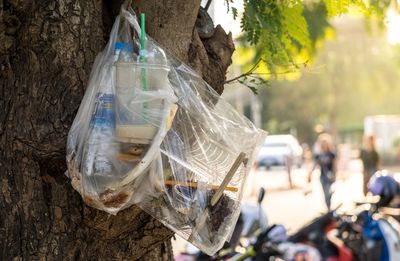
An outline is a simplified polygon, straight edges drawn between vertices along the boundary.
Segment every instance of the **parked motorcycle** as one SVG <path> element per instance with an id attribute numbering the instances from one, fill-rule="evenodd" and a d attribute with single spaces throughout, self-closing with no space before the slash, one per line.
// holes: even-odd
<path id="1" fill-rule="evenodd" d="M 368 184 L 368 191 L 374 196 L 379 198 L 376 203 L 376 207 L 380 209 L 380 211 L 386 215 L 391 216 L 399 221 L 400 221 L 400 185 L 394 178 L 392 174 L 385 170 L 377 171 L 371 178 Z"/>
<path id="2" fill-rule="evenodd" d="M 258 236 L 256 242 L 246 249 L 245 253 L 235 256 L 234 260 L 298 260 L 317 261 L 321 260 L 334 261 L 389 261 L 400 260 L 400 256 L 399 224 L 394 219 L 379 212 L 379 208 L 375 205 L 369 204 L 371 206 L 370 210 L 364 210 L 355 215 L 338 214 L 337 210 L 329 212 L 315 219 L 285 240 L 283 236 L 284 232 L 280 232 L 277 225 L 272 226 Z M 365 204 L 361 207 L 365 208 Z"/>

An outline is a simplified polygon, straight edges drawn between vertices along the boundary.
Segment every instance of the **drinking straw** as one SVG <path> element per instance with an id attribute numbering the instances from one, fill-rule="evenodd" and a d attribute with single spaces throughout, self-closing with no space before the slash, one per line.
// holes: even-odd
<path id="1" fill-rule="evenodd" d="M 140 17 L 141 27 L 141 50 L 143 51 L 145 48 L 145 14 L 143 13 L 142 12 Z M 143 52 L 142 51 L 141 56 L 142 59 L 146 57 L 143 56 Z"/>
<path id="2" fill-rule="evenodd" d="M 180 186 L 197 188 L 200 185 L 196 182 L 184 182 L 173 180 L 164 180 L 165 185 L 176 185 Z M 226 186 L 226 187 L 223 188 L 228 191 L 237 192 L 239 188 Z M 207 185 L 207 188 L 209 188 L 213 190 L 217 190 L 221 187 L 220 186 L 212 185 Z"/>

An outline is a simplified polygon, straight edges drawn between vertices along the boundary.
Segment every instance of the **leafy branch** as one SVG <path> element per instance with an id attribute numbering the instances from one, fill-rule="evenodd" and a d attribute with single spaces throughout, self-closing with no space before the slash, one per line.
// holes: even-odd
<path id="1" fill-rule="evenodd" d="M 230 83 L 238 80 L 242 78 L 250 75 L 253 74 L 254 71 L 259 68 L 259 65 L 262 61 L 262 59 L 259 59 L 253 66 L 253 67 L 246 72 L 238 76 L 231 79 L 225 81 L 225 84 L 229 84 Z"/>
<path id="2" fill-rule="evenodd" d="M 262 62 L 266 62 L 263 59 L 259 59 L 249 70 L 242 74 L 231 79 L 225 81 L 225 85 L 234 82 L 238 82 L 249 88 L 254 94 L 258 94 L 258 89 L 256 88 L 263 85 L 268 86 L 270 86 L 270 81 L 264 77 L 261 76 L 273 76 L 286 74 L 294 72 L 300 68 L 298 64 L 294 64 L 294 69 L 290 69 L 288 66 L 285 71 L 277 72 L 256 72 Z M 308 61 L 305 62 L 301 64 L 305 68 L 307 67 L 308 63 Z"/>
<path id="3" fill-rule="evenodd" d="M 328 20 L 332 17 L 347 13 L 353 6 L 362 11 L 367 18 L 373 16 L 382 19 L 391 1 L 387 0 L 378 1 L 374 0 L 317 0 L 313 1 L 291 0 L 243 0 L 244 8 L 241 20 L 241 28 L 244 34 L 239 39 L 239 44 L 245 49 L 250 48 L 256 51 L 253 58 L 243 65 L 245 67 L 254 64 L 248 71 L 232 79 L 225 81 L 228 83 L 236 81 L 244 83 L 248 88 L 250 82 L 252 87 L 258 80 L 263 84 L 266 80 L 255 72 L 261 62 L 265 63 L 268 72 L 264 73 L 272 76 L 287 73 L 278 71 L 287 69 L 291 73 L 290 67 L 294 66 L 299 59 L 306 59 L 311 61 L 315 55 L 317 47 L 317 43 L 326 38 L 328 29 L 333 29 Z M 235 19 L 238 15 L 237 10 L 232 6 L 233 0 L 225 0 Z"/>

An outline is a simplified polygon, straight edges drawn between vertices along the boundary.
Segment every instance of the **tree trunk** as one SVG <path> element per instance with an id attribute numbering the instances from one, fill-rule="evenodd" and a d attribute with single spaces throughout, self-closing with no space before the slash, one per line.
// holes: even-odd
<path id="1" fill-rule="evenodd" d="M 173 233 L 135 206 L 121 212 L 116 216 L 85 206 L 78 193 L 74 191 L 65 175 L 65 148 L 68 131 L 76 113 L 87 83 L 92 64 L 97 53 L 103 49 L 114 18 L 119 9 L 119 1 L 84 0 L 34 1 L 0 0 L 0 194 L 0 260 L 163 260 L 172 259 L 170 239 Z M 147 27 L 150 35 L 182 60 L 192 65 L 217 91 L 222 92 L 225 75 L 234 48 L 231 37 L 219 27 L 212 38 L 202 41 L 194 28 L 200 1 L 174 0 L 134 0 L 134 6 L 146 12 L 148 19 Z"/>

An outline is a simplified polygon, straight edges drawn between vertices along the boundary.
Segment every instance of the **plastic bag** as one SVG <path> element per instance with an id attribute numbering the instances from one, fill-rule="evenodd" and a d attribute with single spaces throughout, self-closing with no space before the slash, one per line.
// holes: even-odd
<path id="1" fill-rule="evenodd" d="M 148 172 L 153 165 L 154 159 L 158 157 L 160 145 L 168 129 L 171 119 L 176 108 L 174 104 L 176 98 L 168 80 L 169 69 L 163 50 L 156 46 L 151 46 L 151 52 L 138 55 L 134 50 L 139 48 L 135 44 L 131 30 L 132 26 L 129 22 L 118 17 L 113 27 L 109 42 L 103 52 L 99 54 L 94 63 L 88 87 L 76 117 L 69 132 L 67 150 L 68 174 L 72 181 L 72 185 L 82 196 L 85 202 L 89 205 L 113 214 L 133 204 L 133 194 L 137 185 L 135 181 L 141 175 Z"/>
<path id="2" fill-rule="evenodd" d="M 262 143 L 266 134 L 257 128 L 246 118 L 238 113 L 226 102 L 196 73 L 189 67 L 162 50 L 150 37 L 146 36 L 144 49 L 142 33 L 136 19 L 134 12 L 123 7 L 120 15 L 116 20 L 106 49 L 95 62 L 90 83 L 69 135 L 67 157 L 70 178 L 74 187 L 82 196 L 87 204 L 106 211 L 110 213 L 114 213 L 134 203 L 206 253 L 212 255 L 229 239 L 240 212 L 240 202 L 246 177 L 254 161 L 258 148 Z M 95 111 L 98 93 L 102 90 L 100 86 L 106 86 L 114 96 L 116 122 L 99 142 L 104 149 L 89 154 L 92 144 L 87 145 L 94 132 L 90 124 L 87 113 Z M 147 157 L 142 165 L 130 164 L 117 157 L 122 150 L 125 155 L 129 148 L 138 149 L 134 146 L 142 139 L 126 139 L 141 122 L 150 123 L 158 129 L 158 134 L 148 138 L 150 148 L 144 148 L 140 158 Z M 112 49 L 121 40 L 127 49 L 131 48 L 139 57 L 134 65 L 139 69 L 134 71 L 116 72 L 120 65 L 113 60 Z M 126 96 L 118 89 L 131 84 L 121 85 L 119 79 L 128 79 L 141 85 L 145 77 L 149 83 L 151 77 L 162 77 L 162 85 L 153 95 L 147 88 L 140 88 L 132 98 L 134 103 L 125 101 Z M 108 175 L 87 170 L 87 155 L 103 156 L 107 150 L 106 161 L 112 163 L 114 174 Z M 121 131 L 117 126 L 125 123 L 134 127 Z M 154 67 L 164 69 L 162 73 L 150 70 L 150 64 Z M 149 112 L 145 110 L 150 107 L 159 109 Z M 137 105 L 127 109 L 124 104 Z M 147 69 L 146 74 L 142 74 L 143 67 Z M 140 59 L 141 53 L 147 59 Z M 131 34 L 131 28 L 135 33 Z"/>

